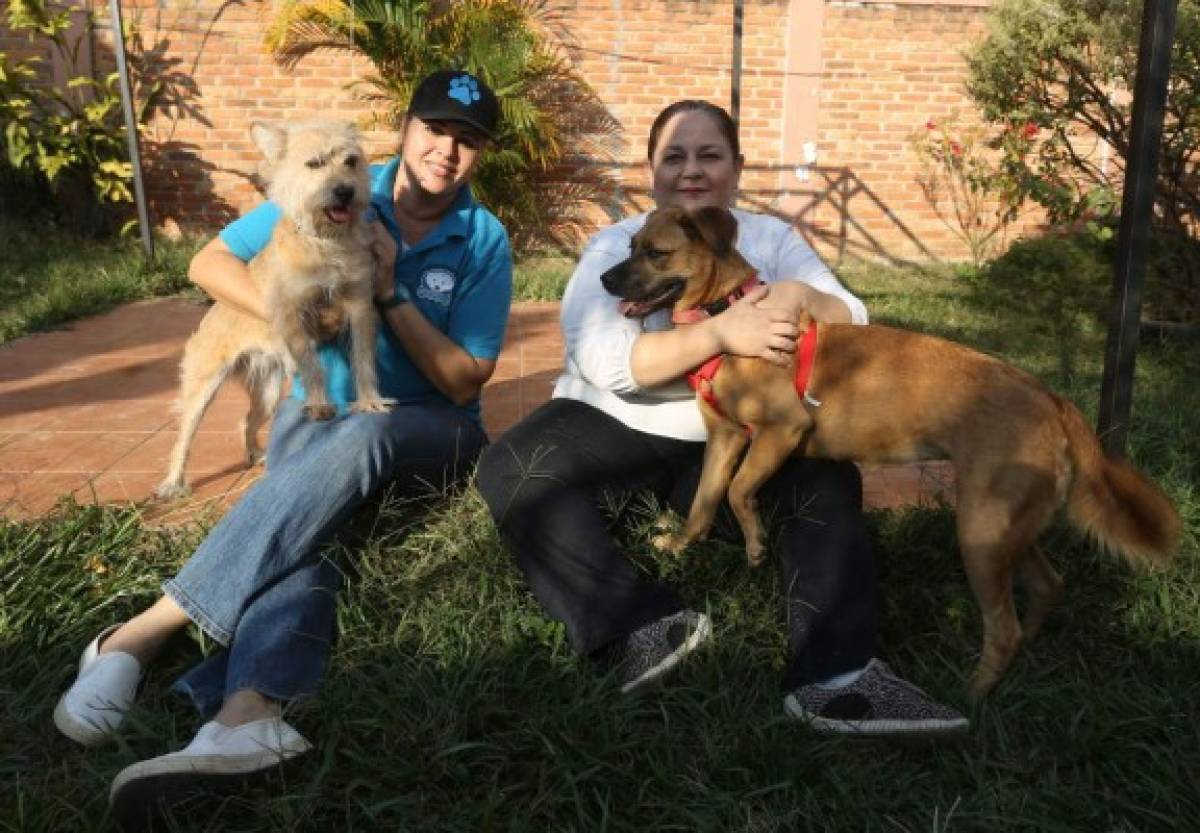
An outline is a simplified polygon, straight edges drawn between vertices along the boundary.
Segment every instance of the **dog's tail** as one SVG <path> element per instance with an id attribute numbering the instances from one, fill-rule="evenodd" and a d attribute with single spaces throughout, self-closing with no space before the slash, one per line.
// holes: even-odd
<path id="1" fill-rule="evenodd" d="M 1166 566 L 1171 560 L 1178 545 L 1182 526 L 1180 516 L 1164 493 L 1128 462 L 1106 456 L 1091 428 L 1075 405 L 1055 396 L 1076 473 L 1067 498 L 1067 514 L 1071 522 L 1095 540 L 1105 549 L 1121 556 L 1138 566 Z"/>

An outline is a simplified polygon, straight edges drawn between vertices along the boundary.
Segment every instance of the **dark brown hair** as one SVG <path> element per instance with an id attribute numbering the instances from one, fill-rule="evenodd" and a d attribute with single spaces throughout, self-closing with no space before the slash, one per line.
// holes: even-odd
<path id="1" fill-rule="evenodd" d="M 653 122 L 649 135 L 647 157 L 651 162 L 663 128 L 672 117 L 681 112 L 702 112 L 711 116 L 717 123 L 719 129 L 732 151 L 735 160 L 740 158 L 740 146 L 735 123 L 727 111 L 721 107 L 704 100 L 687 99 L 674 102 L 661 111 Z"/>

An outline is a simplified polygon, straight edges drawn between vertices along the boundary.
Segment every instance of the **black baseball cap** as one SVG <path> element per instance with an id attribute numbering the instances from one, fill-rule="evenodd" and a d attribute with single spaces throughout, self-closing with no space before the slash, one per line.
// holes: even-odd
<path id="1" fill-rule="evenodd" d="M 499 103 L 491 89 L 475 76 L 465 71 L 447 70 L 436 72 L 426 77 L 415 89 L 407 113 L 424 120 L 446 120 L 463 122 L 479 130 L 489 138 L 494 140 L 496 127 L 499 119 Z"/>

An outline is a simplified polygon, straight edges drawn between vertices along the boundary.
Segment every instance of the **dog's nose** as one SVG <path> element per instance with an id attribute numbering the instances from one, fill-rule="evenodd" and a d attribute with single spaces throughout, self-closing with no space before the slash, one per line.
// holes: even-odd
<path id="1" fill-rule="evenodd" d="M 601 275 L 601 282 L 606 291 L 614 295 L 620 295 L 624 287 L 624 280 L 623 280 L 626 262 L 622 262 L 609 269 Z"/>
<path id="2" fill-rule="evenodd" d="M 333 193 L 336 199 L 343 205 L 348 205 L 352 200 L 355 194 L 355 190 L 354 186 L 342 185 L 334 188 Z"/>

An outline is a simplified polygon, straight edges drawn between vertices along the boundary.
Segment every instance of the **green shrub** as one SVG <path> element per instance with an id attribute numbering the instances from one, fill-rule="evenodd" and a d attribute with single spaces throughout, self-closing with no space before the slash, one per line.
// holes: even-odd
<path id="1" fill-rule="evenodd" d="M 3 162 L 14 171 L 16 178 L 37 186 L 44 182 L 58 203 L 73 215 L 74 225 L 88 231 L 106 231 L 103 203 L 132 203 L 132 169 L 126 157 L 125 133 L 116 73 L 110 73 L 100 80 L 76 73 L 60 88 L 46 82 L 42 55 L 17 60 L 0 51 L 0 146 Z M 65 63 L 71 73 L 75 73 L 78 42 L 71 39 L 71 10 L 51 10 L 44 0 L 12 0 L 8 7 L 8 27 L 13 33 L 24 34 Z"/>
<path id="2" fill-rule="evenodd" d="M 1156 320 L 1189 323 L 1200 323 L 1200 242 L 1186 235 L 1161 232 L 1152 237 L 1148 258 L 1146 283 L 1144 297 L 1145 317 Z"/>
<path id="3" fill-rule="evenodd" d="M 1070 310 L 1081 309 L 1096 315 L 1103 315 L 1112 278 L 1111 244 L 1086 233 L 1067 235 L 1052 235 L 1036 238 L 1024 238 L 1014 243 L 1005 254 L 997 258 L 981 273 L 981 277 L 1009 307 L 1032 313 L 1050 311 L 1046 321 L 1053 324 Z"/>
<path id="4" fill-rule="evenodd" d="M 88 10 L 84 35 L 75 37 L 72 18 L 81 8 L 53 5 L 46 0 L 11 0 L 7 8 L 7 31 L 30 40 L 36 54 L 22 60 L 0 51 L 0 215 L 21 219 L 52 218 L 76 232 L 96 236 L 116 231 L 128 219 L 125 230 L 133 227 L 133 170 L 128 158 L 127 134 L 116 71 L 93 78 L 78 57 L 95 24 Z M 185 112 L 198 92 L 193 78 L 163 58 L 168 45 L 165 40 L 149 43 L 135 20 L 127 23 L 123 32 L 132 95 L 139 131 L 161 114 Z M 68 80 L 60 87 L 51 83 L 45 55 L 67 69 Z"/>
<path id="5" fill-rule="evenodd" d="M 1025 160 L 1029 196 L 1045 206 L 1053 223 L 1110 212 L 1117 207 L 1111 196 L 1119 190 L 1129 148 L 1132 96 L 1137 65 L 1143 4 L 1137 0 L 1003 0 L 990 9 L 988 34 L 968 53 L 968 90 L 986 118 L 998 124 L 1031 124 L 1041 131 L 1037 149 Z M 1192 227 L 1200 217 L 1200 49 L 1200 1 L 1179 0 L 1155 197 L 1156 215 L 1165 227 L 1176 230 Z"/>
<path id="6" fill-rule="evenodd" d="M 1021 172 L 1038 132 L 1034 125 L 1010 126 L 998 131 L 986 126 L 962 123 L 956 114 L 942 119 L 930 119 L 909 138 L 920 168 L 917 180 L 927 201 L 941 220 L 969 250 L 972 264 L 979 267 L 1004 244 L 1009 227 L 1018 216 L 1028 196 Z"/>
<path id="7" fill-rule="evenodd" d="M 1091 234 L 1049 236 L 1019 240 L 1004 254 L 981 271 L 974 287 L 973 303 L 1001 318 L 1003 329 L 1014 339 L 1033 338 L 1057 354 L 1059 382 L 1066 384 L 1078 370 L 1077 360 L 1084 344 L 1106 326 L 1112 277 L 1111 257 L 1106 242 Z"/>
<path id="8" fill-rule="evenodd" d="M 1026 311 L 1048 308 L 1056 312 L 1049 320 L 1071 315 L 1065 309 L 1084 311 L 1107 327 L 1117 246 L 1117 235 L 1098 236 L 1090 231 L 1018 240 L 1003 256 L 994 260 L 980 274 L 980 280 L 988 285 L 988 291 L 1010 307 Z M 1143 279 L 1143 318 L 1192 323 L 1200 319 L 1200 242 L 1184 235 L 1172 234 L 1160 230 L 1151 237 Z"/>

